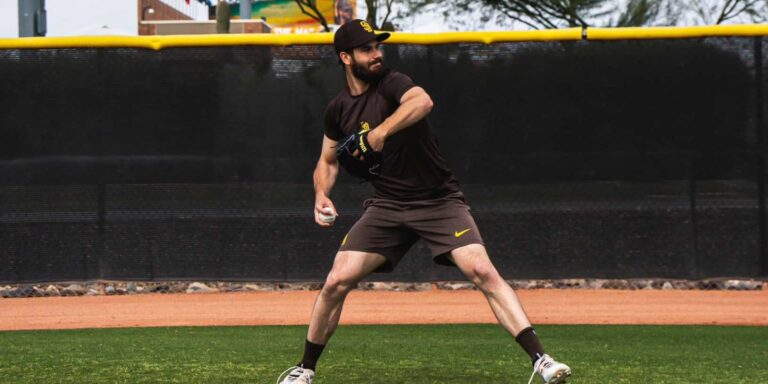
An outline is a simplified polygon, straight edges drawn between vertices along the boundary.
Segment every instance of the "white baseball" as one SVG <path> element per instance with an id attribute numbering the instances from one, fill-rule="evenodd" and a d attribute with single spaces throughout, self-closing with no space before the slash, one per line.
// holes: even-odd
<path id="1" fill-rule="evenodd" d="M 331 223 L 335 221 L 337 216 L 337 215 L 333 210 L 332 208 L 328 207 L 327 207 L 322 210 L 326 213 L 319 213 L 319 217 L 322 222 L 327 223 Z"/>

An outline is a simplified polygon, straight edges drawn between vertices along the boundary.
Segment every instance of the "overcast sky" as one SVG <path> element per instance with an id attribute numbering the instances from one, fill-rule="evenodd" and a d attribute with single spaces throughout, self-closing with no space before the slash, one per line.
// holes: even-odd
<path id="1" fill-rule="evenodd" d="M 45 5 L 47 12 L 48 36 L 101 35 L 105 34 L 128 35 L 137 35 L 137 0 L 46 0 Z M 11 38 L 18 37 L 18 0 L 0 0 L 0 38 Z M 416 18 L 410 18 L 406 20 L 400 20 L 403 24 L 419 26 L 415 28 L 408 28 L 409 31 L 422 32 L 438 32 L 447 30 L 443 25 L 441 18 L 430 15 L 421 15 Z M 358 0 L 358 17 L 365 16 L 365 4 L 363 0 Z"/>
<path id="2" fill-rule="evenodd" d="M 137 0 L 46 0 L 48 36 L 103 35 L 107 34 L 124 35 L 137 35 L 138 30 L 137 9 Z M 442 15 L 437 11 L 427 11 L 415 16 L 399 18 L 394 21 L 400 30 L 410 32 L 442 32 L 451 30 L 443 21 Z M 18 37 L 18 0 L 0 0 L 0 38 L 9 38 Z M 476 30 L 501 30 L 505 28 L 494 23 L 470 23 L 469 28 Z M 365 0 L 358 0 L 358 17 L 362 18 L 366 15 Z M 697 0 L 704 4 L 708 4 L 716 8 L 724 0 Z M 692 25 L 702 23 L 690 17 L 684 17 L 681 25 Z M 749 18 L 745 15 L 728 23 L 750 23 Z M 468 21 L 480 19 L 479 15 L 464 15 Z M 630 0 L 616 0 L 615 4 L 625 2 Z M 527 29 L 521 23 L 516 29 Z"/>
<path id="3" fill-rule="evenodd" d="M 137 9 L 137 0 L 46 0 L 45 5 L 47 13 L 47 22 L 48 36 L 61 36 L 105 34 L 130 35 L 136 35 L 138 30 Z M 18 37 L 18 0 L 0 0 L 0 37 Z"/>

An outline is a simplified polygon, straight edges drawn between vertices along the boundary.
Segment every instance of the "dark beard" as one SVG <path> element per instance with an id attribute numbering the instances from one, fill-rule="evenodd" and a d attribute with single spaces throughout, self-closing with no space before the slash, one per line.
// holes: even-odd
<path id="1" fill-rule="evenodd" d="M 360 80 L 370 83 L 376 82 L 381 79 L 384 75 L 386 71 L 383 65 L 383 61 L 380 61 L 381 65 L 379 71 L 373 71 L 369 70 L 368 65 L 359 63 L 353 60 L 351 67 L 352 72 L 354 76 Z"/>

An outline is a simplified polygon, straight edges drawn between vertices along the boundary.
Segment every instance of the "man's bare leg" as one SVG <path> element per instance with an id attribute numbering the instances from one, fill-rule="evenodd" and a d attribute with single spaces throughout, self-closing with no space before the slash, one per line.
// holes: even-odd
<path id="1" fill-rule="evenodd" d="M 452 251 L 450 257 L 467 278 L 475 284 L 484 294 L 500 324 L 513 336 L 517 336 L 521 331 L 532 326 L 515 292 L 498 273 L 489 258 L 485 247 L 479 244 L 473 244 L 458 248 Z"/>
<path id="2" fill-rule="evenodd" d="M 498 273 L 489 258 L 485 247 L 479 244 L 473 244 L 452 250 L 450 257 L 464 274 L 483 292 L 500 324 L 513 336 L 530 357 L 534 367 L 529 383 L 530 383 L 534 375 L 539 374 L 546 384 L 563 384 L 571 374 L 571 370 L 567 365 L 557 362 L 545 353 L 515 292 Z"/>
<path id="3" fill-rule="evenodd" d="M 307 337 L 309 341 L 318 344 L 326 344 L 334 332 L 338 325 L 344 301 L 348 293 L 357 286 L 358 282 L 382 265 L 386 260 L 384 256 L 379 254 L 351 251 L 345 251 L 337 254 L 332 268 L 321 291 L 318 295 L 313 308 Z"/>
<path id="4" fill-rule="evenodd" d="M 387 259 L 381 254 L 351 251 L 344 251 L 337 254 L 330 272 L 321 291 L 318 295 L 312 311 L 307 337 L 307 346 L 302 364 L 309 362 L 313 369 L 314 364 L 322 351 L 322 347 L 327 343 L 337 328 L 344 302 L 349 292 L 357 286 L 358 282 L 382 265 Z"/>
<path id="5" fill-rule="evenodd" d="M 302 384 L 311 383 L 314 376 L 315 366 L 325 346 L 337 328 L 344 302 L 348 293 L 357 286 L 358 282 L 374 271 L 386 261 L 385 257 L 381 254 L 352 251 L 337 252 L 333 266 L 327 277 L 324 285 L 315 302 L 312 312 L 302 361 L 289 374 L 281 384 L 290 383 L 297 383 Z M 286 370 L 280 377 L 289 372 Z"/>

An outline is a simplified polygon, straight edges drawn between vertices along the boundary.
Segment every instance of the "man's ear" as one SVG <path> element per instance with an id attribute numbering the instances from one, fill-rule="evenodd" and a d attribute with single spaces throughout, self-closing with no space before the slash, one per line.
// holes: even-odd
<path id="1" fill-rule="evenodd" d="M 341 51 L 339 55 L 341 62 L 346 65 L 351 65 L 351 57 L 349 53 Z"/>

